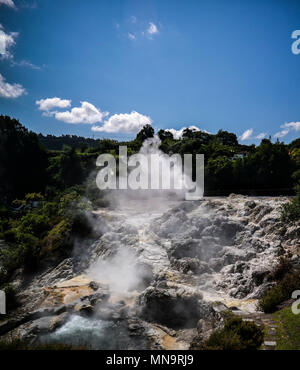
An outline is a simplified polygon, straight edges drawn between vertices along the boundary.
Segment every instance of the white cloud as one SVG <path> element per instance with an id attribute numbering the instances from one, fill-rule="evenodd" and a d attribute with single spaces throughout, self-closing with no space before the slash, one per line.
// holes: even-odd
<path id="1" fill-rule="evenodd" d="M 159 32 L 157 27 L 153 22 L 149 22 L 149 26 L 147 30 L 147 32 L 150 36 L 151 35 L 155 34 Z"/>
<path id="2" fill-rule="evenodd" d="M 280 126 L 280 127 L 284 129 L 274 134 L 274 137 L 277 138 L 281 138 L 287 135 L 291 130 L 294 131 L 300 131 L 300 122 L 288 122 L 290 123 L 286 123 Z"/>
<path id="3" fill-rule="evenodd" d="M 136 36 L 134 34 L 130 33 L 128 33 L 128 38 L 132 40 L 135 40 L 136 38 Z"/>
<path id="4" fill-rule="evenodd" d="M 7 5 L 7 6 L 12 8 L 16 8 L 14 3 L 13 0 L 0 0 L 0 5 L 2 4 Z"/>
<path id="5" fill-rule="evenodd" d="M 54 98 L 49 98 L 38 100 L 36 102 L 37 105 L 39 105 L 39 110 L 45 111 L 49 113 L 53 108 L 67 108 L 71 106 L 71 100 L 65 99 L 61 99 L 57 97 L 52 97 Z M 55 114 L 57 112 L 52 112 L 52 114 Z"/>
<path id="6" fill-rule="evenodd" d="M 241 135 L 240 140 L 242 141 L 250 139 L 252 134 L 253 134 L 253 129 L 249 129 L 247 130 Z"/>
<path id="7" fill-rule="evenodd" d="M 192 125 L 193 126 L 185 127 L 180 128 L 182 129 L 177 130 L 172 128 L 170 129 L 166 129 L 165 131 L 171 132 L 173 135 L 174 139 L 180 139 L 182 137 L 183 131 L 187 128 L 191 130 L 198 131 L 200 131 L 208 133 L 209 132 L 205 130 Z"/>
<path id="8" fill-rule="evenodd" d="M 16 43 L 16 38 L 17 38 L 19 34 L 18 32 L 14 32 L 6 33 L 1 23 L 0 25 L 0 54 L 3 60 L 4 59 L 9 59 L 11 60 L 11 64 L 12 66 L 16 66 L 29 67 L 33 69 L 41 69 L 39 66 L 35 65 L 29 61 L 25 60 L 21 60 L 20 62 L 17 62 L 13 60 L 13 55 L 10 50 Z"/>
<path id="9" fill-rule="evenodd" d="M 15 83 L 11 84 L 7 82 L 5 82 L 5 78 L 0 74 L 0 97 L 9 98 L 16 98 L 24 94 L 26 94 L 26 90 L 24 89 L 22 85 Z"/>
<path id="10" fill-rule="evenodd" d="M 24 67 L 28 67 L 32 69 L 39 70 L 41 70 L 41 67 L 34 64 L 26 60 L 21 60 L 20 62 L 12 61 L 11 65 L 14 66 Z"/>
<path id="11" fill-rule="evenodd" d="M 131 23 L 136 23 L 137 19 L 135 16 L 132 16 L 130 17 Z"/>
<path id="12" fill-rule="evenodd" d="M 76 124 L 84 123 L 85 124 L 94 124 L 98 122 L 102 122 L 103 118 L 108 115 L 108 112 L 103 112 L 98 109 L 92 104 L 88 102 L 82 101 L 80 107 L 75 107 L 70 110 L 72 111 L 57 112 L 53 112 L 56 119 L 67 123 Z"/>
<path id="13" fill-rule="evenodd" d="M 11 47 L 15 45 L 15 39 L 18 35 L 19 34 L 15 32 L 7 33 L 5 32 L 3 27 L 0 23 L 0 54 L 2 57 L 3 58 L 12 58 L 12 55 L 9 50 Z"/>
<path id="14" fill-rule="evenodd" d="M 287 130 L 283 130 L 274 134 L 274 137 L 279 138 L 286 136 L 289 132 L 289 129 L 285 129 Z"/>
<path id="15" fill-rule="evenodd" d="M 296 131 L 300 131 L 300 122 L 288 122 L 290 123 L 285 123 L 285 124 L 280 127 L 283 128 L 291 129 Z"/>
<path id="16" fill-rule="evenodd" d="M 92 127 L 92 131 L 112 133 L 120 132 L 121 133 L 136 133 L 141 130 L 144 125 L 148 124 L 152 125 L 152 119 L 148 116 L 143 115 L 133 110 L 130 114 L 124 113 L 126 114 L 116 114 L 112 115 L 109 119 L 105 121 L 103 126 L 96 126 Z"/>
<path id="17" fill-rule="evenodd" d="M 261 140 L 265 138 L 267 134 L 265 133 L 261 133 L 257 135 L 256 138 L 256 139 L 260 139 Z"/>

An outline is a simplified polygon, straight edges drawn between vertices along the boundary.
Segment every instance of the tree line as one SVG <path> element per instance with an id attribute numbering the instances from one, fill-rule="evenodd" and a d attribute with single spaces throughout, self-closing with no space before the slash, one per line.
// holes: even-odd
<path id="1" fill-rule="evenodd" d="M 71 186 L 85 184 L 95 168 L 95 160 L 100 153 L 111 153 L 117 157 L 119 145 L 127 145 L 128 155 L 138 152 L 144 140 L 154 136 L 154 130 L 151 125 L 146 125 L 136 136 L 133 140 L 124 142 L 108 139 L 97 140 L 86 138 L 66 135 L 59 137 L 38 135 L 26 129 L 18 120 L 5 116 L 0 116 L 0 199 L 12 200 L 32 192 L 40 192 L 50 197 L 59 191 L 63 191 Z M 259 145 L 239 145 L 236 134 L 221 130 L 216 135 L 201 131 L 185 129 L 180 139 L 175 139 L 170 131 L 158 130 L 158 135 L 161 140 L 160 149 L 167 154 L 205 154 L 205 191 L 207 195 L 225 195 L 231 192 L 238 192 L 248 194 L 266 195 L 293 194 L 293 187 L 300 181 L 300 139 L 295 140 L 288 144 L 277 141 L 273 144 L 270 139 L 263 139 Z"/>

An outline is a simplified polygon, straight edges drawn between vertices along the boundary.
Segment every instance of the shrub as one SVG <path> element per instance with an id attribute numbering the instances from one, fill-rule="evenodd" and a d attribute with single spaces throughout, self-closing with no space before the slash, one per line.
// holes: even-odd
<path id="1" fill-rule="evenodd" d="M 0 203 L 0 219 L 4 218 L 8 216 L 8 211 L 5 205 Z"/>
<path id="2" fill-rule="evenodd" d="M 285 275 L 281 281 L 280 281 L 267 292 L 264 297 L 259 300 L 258 307 L 266 313 L 270 313 L 277 310 L 279 304 L 290 298 L 293 291 L 299 289 L 300 285 L 300 275 L 299 271 L 291 271 Z"/>
<path id="3" fill-rule="evenodd" d="M 3 236 L 5 241 L 11 243 L 13 243 L 17 241 L 17 233 L 15 229 L 10 229 L 5 231 L 4 230 Z"/>
<path id="4" fill-rule="evenodd" d="M 49 252 L 52 252 L 56 250 L 66 246 L 68 247 L 70 244 L 70 234 L 71 228 L 70 224 L 67 220 L 63 220 L 54 226 L 43 241 L 43 246 L 44 246 L 41 252 L 42 254 L 43 255 Z"/>
<path id="5" fill-rule="evenodd" d="M 299 184 L 296 188 L 296 198 L 291 201 L 290 202 L 283 205 L 281 211 L 281 218 L 282 222 L 287 222 L 285 223 L 291 222 L 295 222 L 300 220 L 300 187 Z"/>
<path id="6" fill-rule="evenodd" d="M 263 330 L 259 327 L 253 322 L 243 321 L 241 318 L 230 315 L 230 316 L 226 318 L 225 325 L 223 329 L 215 331 L 210 337 L 204 344 L 204 349 L 213 350 L 255 350 L 259 348 L 263 342 L 264 336 Z"/>
<path id="7" fill-rule="evenodd" d="M 39 239 L 36 237 L 30 234 L 23 234 L 21 237 L 21 241 L 22 265 L 23 265 L 26 272 L 33 272 L 37 269 L 39 262 L 39 254 L 40 248 Z"/>
<path id="8" fill-rule="evenodd" d="M 292 267 L 292 266 L 289 260 L 281 257 L 280 262 L 271 273 L 271 277 L 272 279 L 277 281 L 282 280 L 285 275 L 291 271 Z"/>
<path id="9" fill-rule="evenodd" d="M 50 217 L 48 218 L 55 217 L 57 215 L 58 211 L 58 206 L 56 202 L 48 202 L 43 205 L 42 212 L 45 216 Z"/>
<path id="10" fill-rule="evenodd" d="M 21 233 L 24 233 L 33 234 L 34 236 L 41 237 L 49 230 L 49 221 L 50 221 L 48 217 L 44 215 L 40 215 L 35 213 L 29 213 L 22 217 L 20 224 L 20 229 Z"/>
<path id="11" fill-rule="evenodd" d="M 26 202 L 31 201 L 43 201 L 44 199 L 43 195 L 40 193 L 29 193 L 25 195 L 25 198 Z"/>

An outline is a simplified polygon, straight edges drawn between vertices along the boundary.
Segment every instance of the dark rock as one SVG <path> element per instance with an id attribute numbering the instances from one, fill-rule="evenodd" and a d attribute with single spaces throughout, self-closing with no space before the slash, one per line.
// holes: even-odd
<path id="1" fill-rule="evenodd" d="M 196 325 L 201 316 L 199 301 L 202 297 L 200 293 L 193 293 L 172 289 L 167 289 L 169 290 L 159 288 L 149 287 L 141 294 L 138 301 L 140 308 L 139 314 L 148 321 L 152 322 L 156 322 L 171 328 L 181 328 L 196 327 Z"/>
<path id="2" fill-rule="evenodd" d="M 247 207 L 251 209 L 255 208 L 256 206 L 256 205 L 255 201 L 251 200 L 245 202 L 245 207 Z"/>
<path id="3" fill-rule="evenodd" d="M 88 316 L 92 314 L 94 312 L 94 308 L 90 303 L 88 300 L 84 300 L 77 303 L 74 308 L 75 311 L 80 313 L 80 314 Z"/>
<path id="4" fill-rule="evenodd" d="M 268 269 L 260 268 L 253 271 L 251 276 L 253 281 L 254 281 L 255 285 L 257 286 L 261 285 L 264 281 L 266 276 L 268 276 L 270 274 L 270 270 Z"/>
<path id="5" fill-rule="evenodd" d="M 218 272 L 222 269 L 224 265 L 223 260 L 222 258 L 212 258 L 209 262 L 209 267 L 213 269 L 214 271 Z"/>
<path id="6" fill-rule="evenodd" d="M 226 305 L 221 302 L 216 302 L 212 305 L 212 309 L 216 312 L 219 313 L 228 311 L 229 309 Z"/>
<path id="7" fill-rule="evenodd" d="M 49 333 L 51 330 L 53 317 L 51 316 L 47 316 L 35 320 L 31 323 L 29 328 L 27 331 L 26 336 L 30 334 L 40 335 L 42 334 Z"/>
<path id="8" fill-rule="evenodd" d="M 185 239 L 172 241 L 172 246 L 169 252 L 168 253 L 170 258 L 173 257 L 178 259 L 186 257 L 193 258 L 198 258 L 202 259 L 202 249 L 199 240 L 190 238 Z"/>
<path id="9" fill-rule="evenodd" d="M 61 314 L 52 318 L 50 326 L 50 331 L 53 331 L 64 325 L 68 320 L 70 316 L 71 315 L 67 312 L 65 312 Z"/>
<path id="10" fill-rule="evenodd" d="M 213 272 L 212 271 L 206 262 L 200 260 L 196 258 L 185 257 L 180 259 L 176 259 L 172 258 L 171 261 L 172 266 L 176 268 L 178 270 L 184 273 L 186 273 L 190 271 L 196 274 L 201 274 L 209 272 Z"/>
<path id="11" fill-rule="evenodd" d="M 93 281 L 92 280 L 89 284 L 89 287 L 95 291 L 97 291 L 99 288 L 99 284 L 97 282 Z"/>

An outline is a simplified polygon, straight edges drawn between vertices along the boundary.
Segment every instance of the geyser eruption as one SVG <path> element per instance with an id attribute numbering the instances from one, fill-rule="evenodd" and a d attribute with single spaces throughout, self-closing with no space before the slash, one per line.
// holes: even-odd
<path id="1" fill-rule="evenodd" d="M 123 146 L 119 146 L 119 155 L 118 178 L 115 158 L 110 154 L 102 154 L 97 158 L 96 165 L 103 168 L 99 171 L 96 180 L 98 188 L 102 190 L 109 189 L 113 190 L 112 194 L 118 196 L 119 194 L 115 194 L 115 190 L 130 190 L 134 192 L 135 197 L 142 194 L 147 190 L 146 198 L 153 197 L 159 191 L 170 190 L 181 195 L 184 193 L 185 200 L 198 200 L 202 198 L 204 189 L 204 156 L 197 154 L 195 157 L 195 163 L 193 167 L 193 158 L 192 154 L 184 154 L 183 159 L 180 154 L 173 154 L 170 156 L 159 150 L 160 140 L 156 134 L 155 136 L 144 141 L 139 153 L 127 157 L 127 147 Z M 194 167 L 194 173 L 195 181 L 192 180 Z"/>
<path id="2" fill-rule="evenodd" d="M 279 227 L 280 206 L 286 199 L 251 199 L 241 196 L 207 199 L 200 201 L 184 201 L 184 189 L 161 189 L 145 190 L 116 189 L 109 192 L 110 206 L 93 212 L 101 225 L 102 236 L 89 248 L 89 267 L 79 271 L 91 284 L 85 287 L 87 291 L 75 304 L 72 314 L 62 326 L 51 334 L 50 341 L 64 341 L 78 344 L 81 339 L 93 348 L 122 349 L 140 348 L 145 349 L 188 349 L 200 332 L 203 339 L 222 324 L 221 310 L 233 307 L 240 312 L 251 312 L 256 310 L 256 303 L 270 285 L 269 277 L 281 251 L 281 244 L 276 233 Z M 154 167 L 154 172 L 146 172 L 139 175 L 162 185 L 166 157 L 159 149 L 160 140 L 156 137 L 145 141 L 139 153 L 149 158 L 153 153 L 158 155 L 161 165 Z M 174 161 L 169 181 L 176 182 L 174 177 L 183 175 L 179 167 Z M 289 237 L 287 232 L 285 243 L 291 243 Z"/>
<path id="3" fill-rule="evenodd" d="M 142 290 L 149 284 L 153 277 L 152 270 L 149 265 L 139 263 L 137 258 L 133 251 L 127 248 L 121 248 L 112 256 L 105 259 L 100 258 L 92 265 L 88 271 L 88 275 L 93 279 L 108 285 L 111 292 L 116 293 L 120 295 L 137 290 Z"/>
<path id="4" fill-rule="evenodd" d="M 68 343 L 101 349 L 187 349 L 200 338 L 207 338 L 212 331 L 222 326 L 222 310 L 233 309 L 240 314 L 249 314 L 256 310 L 256 303 L 270 285 L 271 272 L 282 251 L 282 245 L 296 246 L 295 229 L 289 229 L 284 236 L 278 235 L 280 220 L 280 207 L 287 200 L 283 198 L 253 198 L 238 196 L 208 199 L 201 201 L 168 201 L 163 198 L 133 200 L 124 193 L 124 201 L 116 206 L 95 211 L 95 218 L 100 215 L 101 224 L 105 223 L 101 237 L 90 247 L 90 266 L 72 272 L 72 260 L 68 259 L 32 283 L 30 294 L 34 295 L 39 286 L 46 287 L 48 294 L 40 307 L 48 307 L 33 314 L 47 315 L 24 325 L 22 335 L 31 339 L 42 334 L 44 341 Z M 35 298 L 37 303 L 45 293 L 40 291 L 41 295 Z"/>

